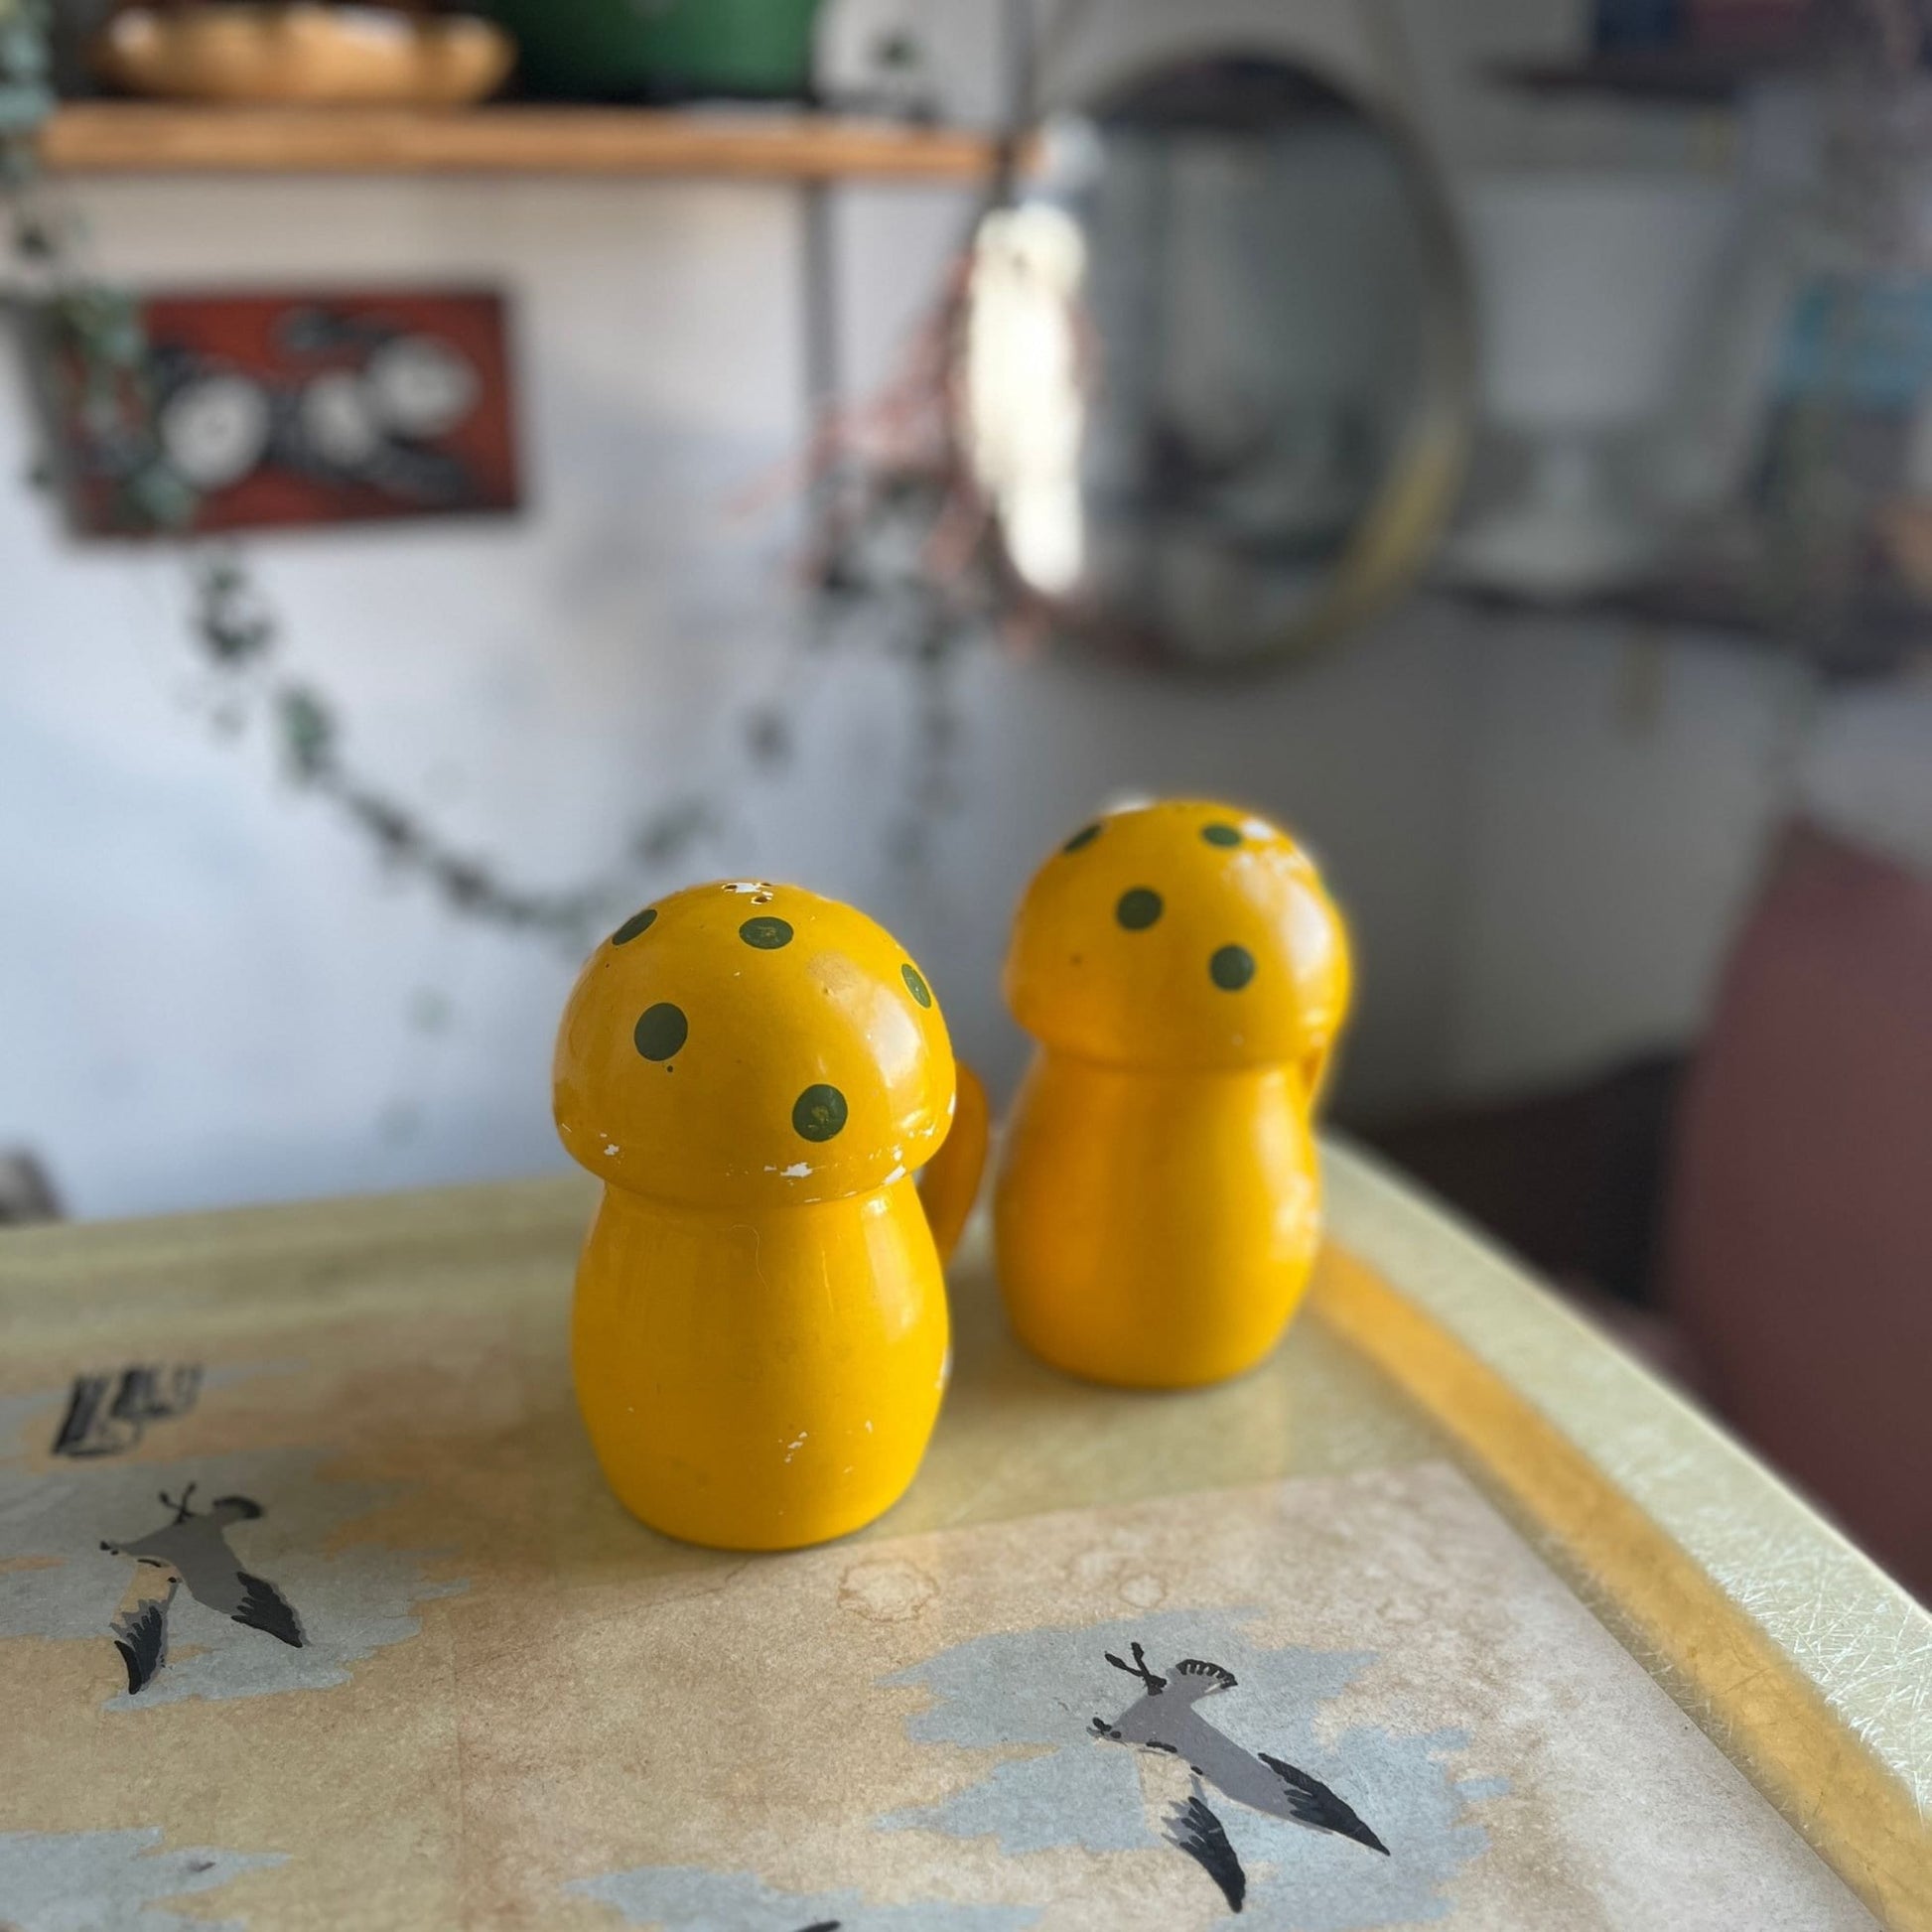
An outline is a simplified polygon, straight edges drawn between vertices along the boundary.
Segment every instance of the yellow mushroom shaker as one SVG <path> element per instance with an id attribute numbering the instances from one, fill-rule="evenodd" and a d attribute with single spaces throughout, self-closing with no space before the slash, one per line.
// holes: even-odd
<path id="1" fill-rule="evenodd" d="M 912 1479 L 936 1417 L 951 1360 L 941 1258 L 958 1236 L 978 1184 L 987 1140 L 984 1094 L 953 1056 L 944 1020 L 919 969 L 891 935 L 856 909 L 793 887 L 731 881 L 683 890 L 636 913 L 596 950 L 570 994 L 554 1061 L 554 1117 L 568 1153 L 606 1184 L 578 1269 L 572 1327 L 573 1372 L 581 1409 L 603 1467 L 622 1503 L 651 1527 L 690 1541 L 736 1550 L 811 1545 L 859 1528 L 891 1507 Z"/>
<path id="2" fill-rule="evenodd" d="M 1307 855 L 1277 826 L 1223 803 L 1169 801 L 1108 815 L 1076 833 L 1034 877 L 1020 907 L 1005 972 L 1006 999 L 1036 1049 L 1006 1134 L 993 1210 L 1002 1290 L 1017 1334 L 1047 1363 L 1100 1382 L 1165 1389 L 1208 1383 L 1245 1371 L 1272 1349 L 1306 1290 L 1319 1233 L 1319 1187 L 1311 1119 L 1349 1001 L 1351 971 L 1345 927 Z"/>

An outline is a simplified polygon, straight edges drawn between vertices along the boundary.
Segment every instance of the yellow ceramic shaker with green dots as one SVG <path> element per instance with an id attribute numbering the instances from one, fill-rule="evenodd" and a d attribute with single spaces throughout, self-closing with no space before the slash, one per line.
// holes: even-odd
<path id="1" fill-rule="evenodd" d="M 1278 826 L 1223 803 L 1168 800 L 1108 815 L 1075 833 L 1035 875 L 1019 910 L 1004 980 L 1011 1011 L 1035 1041 L 1035 1054 L 1007 1128 L 993 1209 L 1002 1294 L 1018 1336 L 1047 1363 L 1098 1382 L 1160 1389 L 1207 1384 L 1249 1369 L 1272 1349 L 1305 1294 L 1319 1236 L 1319 1185 L 1311 1121 L 1351 993 L 1347 930 L 1308 856 Z"/>
<path id="2" fill-rule="evenodd" d="M 804 1547 L 859 1528 L 888 1509 L 911 1482 L 936 1418 L 951 1361 L 941 1262 L 970 1210 L 985 1154 L 986 1104 L 976 1079 L 954 1060 L 943 1017 L 920 970 L 892 936 L 858 910 L 794 887 L 738 881 L 689 888 L 637 912 L 595 951 L 568 999 L 554 1058 L 554 1116 L 567 1151 L 606 1184 L 578 1269 L 571 1334 L 577 1398 L 602 1466 L 621 1500 L 650 1527 L 696 1543 L 748 1551 Z"/>

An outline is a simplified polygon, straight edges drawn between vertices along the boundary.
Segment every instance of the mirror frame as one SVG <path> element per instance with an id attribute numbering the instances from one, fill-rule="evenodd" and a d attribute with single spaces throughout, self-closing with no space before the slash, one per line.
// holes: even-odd
<path id="1" fill-rule="evenodd" d="M 1080 610 L 1075 599 L 1040 593 L 1026 584 L 1011 559 L 997 515 L 994 522 L 1002 575 L 1069 643 L 1139 668 L 1216 680 L 1264 674 L 1306 660 L 1335 645 L 1411 587 L 1424 569 L 1456 506 L 1475 433 L 1478 403 L 1476 320 L 1471 272 L 1443 168 L 1412 121 L 1391 103 L 1366 92 L 1327 64 L 1274 48 L 1225 43 L 1129 65 L 1055 106 L 1056 113 L 1079 114 L 1193 61 L 1248 61 L 1296 69 L 1352 110 L 1395 154 L 1414 208 L 1425 283 L 1419 401 L 1367 510 L 1340 550 L 1325 584 L 1272 648 L 1227 661 L 1167 654 Z M 1024 175 L 1014 206 L 1029 199 Z"/>

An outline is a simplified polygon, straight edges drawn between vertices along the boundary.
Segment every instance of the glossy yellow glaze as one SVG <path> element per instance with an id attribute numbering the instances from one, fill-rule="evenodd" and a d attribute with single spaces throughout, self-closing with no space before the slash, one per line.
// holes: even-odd
<path id="1" fill-rule="evenodd" d="M 607 1186 L 579 1265 L 573 1320 L 573 1369 L 581 1408 L 604 1469 L 624 1505 L 657 1530 L 716 1547 L 776 1550 L 819 1542 L 863 1526 L 892 1505 L 912 1479 L 937 1414 L 950 1357 L 940 1252 L 910 1173 L 924 1166 L 933 1218 L 950 1245 L 970 1206 L 985 1148 L 985 1103 L 969 1072 L 955 1066 L 943 1018 L 921 973 L 888 932 L 852 908 L 792 887 L 729 881 L 679 892 L 627 920 L 588 961 L 563 1015 L 554 1067 L 554 1113 L 566 1149 Z"/>
<path id="2" fill-rule="evenodd" d="M 1245 1371 L 1271 1350 L 1304 1295 L 1319 1234 L 1319 1191 L 1311 1121 L 1350 1000 L 1350 965 L 1344 925 L 1306 855 L 1276 826 L 1222 803 L 1174 800 L 1112 815 L 1077 833 L 1037 873 L 1021 905 L 1005 979 L 1010 1006 L 1038 1046 L 1009 1126 L 994 1209 L 1001 1285 L 1017 1333 L 1049 1363 L 1098 1381 L 1148 1387 L 1191 1387 Z"/>

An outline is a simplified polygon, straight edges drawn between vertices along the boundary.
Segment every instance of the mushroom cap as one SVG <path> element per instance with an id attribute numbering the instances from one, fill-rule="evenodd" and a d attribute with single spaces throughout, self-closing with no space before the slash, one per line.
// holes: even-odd
<path id="1" fill-rule="evenodd" d="M 865 1192 L 893 1181 L 928 1162 L 949 1131 L 955 1102 L 955 1068 L 945 1023 L 918 968 L 891 934 L 855 908 L 794 887 L 742 881 L 686 888 L 637 912 L 596 949 L 577 980 L 560 1024 L 553 1068 L 553 1110 L 560 1137 L 573 1159 L 612 1184 L 655 1198 L 714 1205 L 799 1204 Z"/>
<path id="2" fill-rule="evenodd" d="M 1076 832 L 1035 874 L 1022 900 L 1004 974 L 1007 1000 L 1016 1019 L 1035 1038 L 1071 1055 L 1111 1065 L 1173 1071 L 1224 1069 L 1285 1062 L 1318 1063 L 1332 1044 L 1349 1007 L 1351 970 L 1345 925 L 1309 858 L 1282 829 L 1234 806 L 1178 799 L 1122 810 Z"/>

